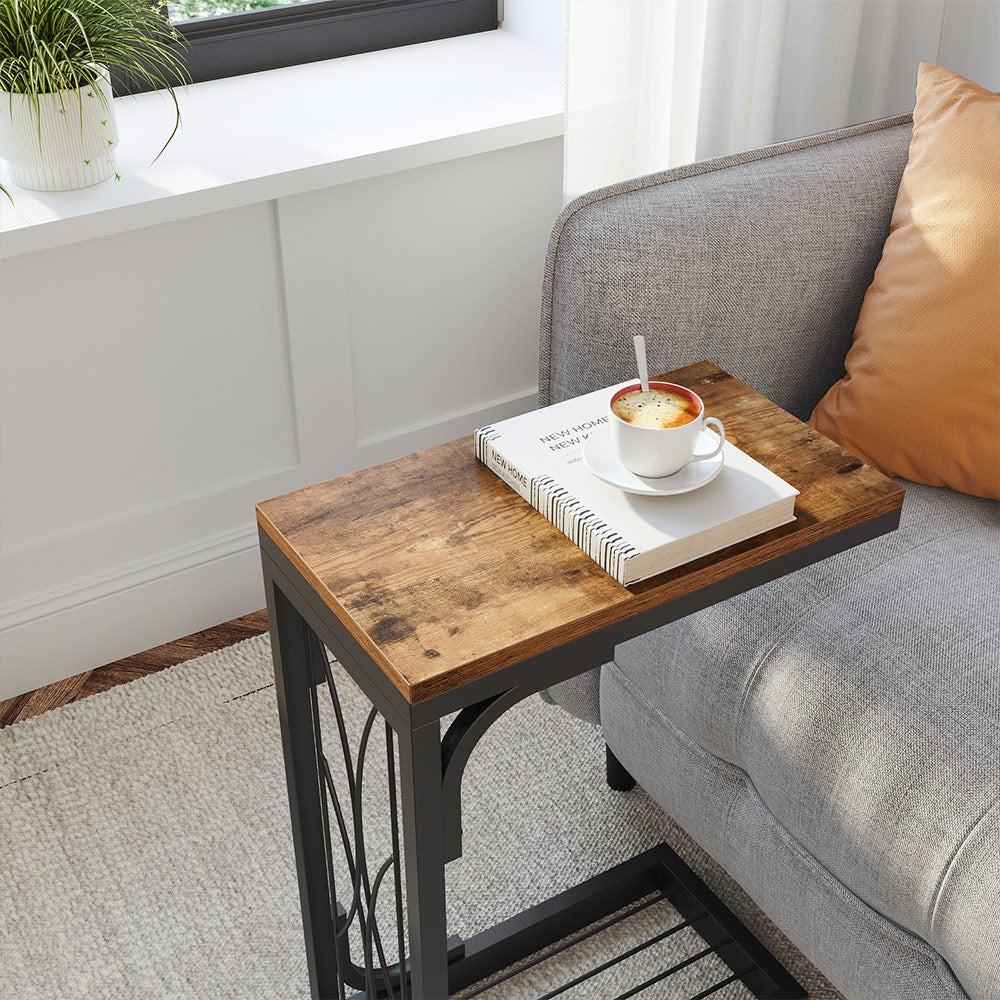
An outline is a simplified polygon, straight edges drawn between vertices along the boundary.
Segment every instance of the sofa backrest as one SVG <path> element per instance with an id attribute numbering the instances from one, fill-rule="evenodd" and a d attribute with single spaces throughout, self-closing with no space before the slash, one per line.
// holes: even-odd
<path id="1" fill-rule="evenodd" d="M 844 374 L 843 364 L 864 295 L 879 260 L 908 151 L 912 122 L 908 114 L 679 168 L 591 192 L 570 203 L 558 219 L 551 237 L 546 265 L 540 347 L 540 403 L 544 405 L 628 378 L 633 372 L 632 335 L 645 333 L 651 372 L 667 371 L 698 360 L 712 360 L 804 420 L 827 389 Z"/>

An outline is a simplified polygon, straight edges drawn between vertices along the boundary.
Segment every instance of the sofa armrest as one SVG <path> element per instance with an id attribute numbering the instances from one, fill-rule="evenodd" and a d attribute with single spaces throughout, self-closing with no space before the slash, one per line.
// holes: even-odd
<path id="1" fill-rule="evenodd" d="M 546 264 L 540 349 L 540 403 L 544 405 L 625 379 L 633 372 L 632 335 L 645 333 L 651 373 L 670 370 L 709 358 L 802 419 L 842 373 L 862 299 L 880 258 L 907 154 L 912 126 L 909 114 L 679 168 L 598 190 L 569 203 L 553 228 Z"/>

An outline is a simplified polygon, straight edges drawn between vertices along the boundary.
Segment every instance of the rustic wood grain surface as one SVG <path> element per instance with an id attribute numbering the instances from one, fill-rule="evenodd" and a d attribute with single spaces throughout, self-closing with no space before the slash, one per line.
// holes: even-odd
<path id="1" fill-rule="evenodd" d="M 903 489 L 711 363 L 701 362 L 663 377 L 695 389 L 705 401 L 707 412 L 724 420 L 728 439 L 800 490 L 794 522 L 625 589 L 477 460 L 469 437 L 264 502 L 256 508 L 260 525 L 406 698 L 413 704 L 788 552 L 901 507 Z"/>

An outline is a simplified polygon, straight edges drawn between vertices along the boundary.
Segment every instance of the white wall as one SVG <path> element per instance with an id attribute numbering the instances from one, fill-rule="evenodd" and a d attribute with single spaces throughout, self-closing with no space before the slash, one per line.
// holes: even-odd
<path id="1" fill-rule="evenodd" d="M 264 606 L 252 505 L 260 500 L 455 437 L 534 405 L 541 274 L 548 234 L 561 205 L 562 141 L 550 139 L 11 258 L 0 267 L 3 339 L 0 378 L 0 700 Z"/>
<path id="2" fill-rule="evenodd" d="M 503 0 L 503 30 L 543 47 L 556 54 L 561 59 L 565 57 L 567 10 L 567 0 Z"/>

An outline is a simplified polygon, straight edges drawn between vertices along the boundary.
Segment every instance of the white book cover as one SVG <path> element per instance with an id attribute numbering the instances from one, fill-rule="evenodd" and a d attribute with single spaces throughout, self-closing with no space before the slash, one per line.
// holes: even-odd
<path id="1" fill-rule="evenodd" d="M 632 380 L 481 428 L 475 433 L 476 456 L 623 585 L 629 585 L 794 520 L 794 499 L 799 491 L 729 442 L 724 445 L 724 468 L 712 482 L 692 492 L 669 496 L 646 496 L 627 493 L 596 478 L 582 459 L 585 440 L 608 423 L 607 401 L 618 388 L 634 384 Z"/>

